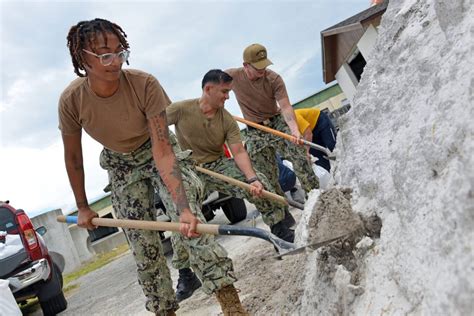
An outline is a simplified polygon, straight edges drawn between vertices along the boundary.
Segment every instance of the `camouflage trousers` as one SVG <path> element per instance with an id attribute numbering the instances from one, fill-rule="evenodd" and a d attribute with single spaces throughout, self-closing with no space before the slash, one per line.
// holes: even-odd
<path id="1" fill-rule="evenodd" d="M 284 195 L 278 182 L 279 176 L 279 172 L 277 162 L 275 157 L 278 152 L 281 158 L 292 162 L 294 171 L 301 183 L 303 189 L 307 192 L 319 188 L 319 181 L 313 172 L 311 164 L 306 158 L 306 151 L 304 147 L 295 144 L 282 138 L 255 128 L 249 127 L 246 137 L 246 142 L 247 150 L 252 161 L 253 166 L 261 172 L 265 174 L 270 182 L 276 188 L 278 195 Z M 273 117 L 267 127 L 289 134 L 292 133 L 284 120 L 282 115 L 278 115 Z"/>
<path id="2" fill-rule="evenodd" d="M 239 198 L 244 198 L 253 203 L 261 214 L 264 223 L 270 226 L 279 222 L 284 218 L 287 206 L 277 202 L 264 198 L 257 198 L 253 196 L 247 191 L 238 187 L 203 173 L 199 173 L 200 177 L 205 184 L 205 189 L 207 193 L 217 191 L 227 195 Z M 246 178 L 237 166 L 233 159 L 229 159 L 224 156 L 212 162 L 201 164 L 203 168 L 222 174 L 240 181 L 246 182 Z M 179 269 L 189 267 L 188 256 L 188 252 L 180 242 L 175 240 L 173 243 L 173 250 L 174 250 L 172 262 L 173 267 Z M 260 181 L 266 190 L 271 192 L 275 192 L 274 186 L 267 180 L 266 176 L 259 171 L 255 170 Z"/>
<path id="3" fill-rule="evenodd" d="M 153 160 L 150 140 L 137 150 L 129 154 L 123 154 L 104 149 L 100 156 L 100 166 L 108 171 L 112 195 L 112 203 L 116 216 L 121 219 L 146 220 L 156 220 L 156 210 L 154 204 L 154 193 L 156 189 L 165 205 L 169 217 L 175 222 L 179 222 L 179 215 L 168 191 L 161 178 Z M 165 315 L 166 310 L 176 310 L 178 306 L 172 286 L 172 282 L 162 247 L 159 233 L 154 231 L 131 229 L 124 229 L 130 244 L 137 266 L 138 280 L 147 299 L 146 308 L 152 312 Z M 188 252 L 191 266 L 203 283 L 202 289 L 209 294 L 236 281 L 233 272 L 232 260 L 227 257 L 225 249 L 217 243 L 212 235 L 203 235 L 197 238 L 188 238 L 176 233 L 176 238 Z M 200 209 L 203 196 L 203 185 L 195 173 L 193 164 L 189 157 L 189 152 L 177 153 L 178 164 L 183 175 L 184 184 L 192 212 L 203 222 L 205 221 Z"/>

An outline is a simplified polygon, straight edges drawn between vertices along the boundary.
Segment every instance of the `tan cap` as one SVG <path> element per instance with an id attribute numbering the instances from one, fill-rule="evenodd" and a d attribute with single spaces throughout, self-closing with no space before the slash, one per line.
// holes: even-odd
<path id="1" fill-rule="evenodd" d="M 257 69 L 263 69 L 268 66 L 273 64 L 267 57 L 267 53 L 266 49 L 263 45 L 257 44 L 253 44 L 245 48 L 245 49 L 243 53 L 243 59 L 245 63 L 249 63 Z"/>

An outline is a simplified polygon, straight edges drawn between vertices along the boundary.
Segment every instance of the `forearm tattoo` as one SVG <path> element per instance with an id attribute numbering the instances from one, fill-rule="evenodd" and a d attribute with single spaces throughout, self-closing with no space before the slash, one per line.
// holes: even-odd
<path id="1" fill-rule="evenodd" d="M 183 209 L 189 208 L 189 206 L 184 187 L 180 170 L 169 139 L 169 134 L 166 116 L 166 112 L 163 110 L 160 114 L 150 119 L 151 128 L 150 133 L 154 150 L 161 150 L 169 153 L 169 154 L 160 158 L 160 159 L 167 160 L 171 160 L 171 165 L 166 161 L 164 165 L 157 160 L 157 168 L 159 169 L 160 175 L 167 188 L 170 193 L 172 198 L 176 205 L 178 214 L 182 213 Z"/>
<path id="2" fill-rule="evenodd" d="M 182 176 L 176 159 L 174 156 L 171 172 L 169 172 L 169 177 L 178 181 L 178 184 L 175 188 L 174 193 L 178 214 L 181 214 L 182 210 L 189 207 L 188 201 L 186 195 L 182 179 Z"/>

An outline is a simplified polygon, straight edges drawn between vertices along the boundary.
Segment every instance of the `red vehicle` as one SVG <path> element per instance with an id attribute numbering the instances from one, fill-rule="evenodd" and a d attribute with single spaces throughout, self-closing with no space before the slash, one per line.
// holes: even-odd
<path id="1" fill-rule="evenodd" d="M 4 279 L 9 281 L 11 290 L 17 302 L 21 303 L 32 297 L 37 297 L 40 303 L 44 315 L 55 315 L 67 308 L 67 302 L 63 293 L 63 281 L 61 271 L 57 263 L 54 262 L 41 236 L 47 232 L 44 226 L 34 229 L 33 225 L 26 213 L 20 209 L 16 210 L 6 202 L 0 202 L 0 279 Z"/>

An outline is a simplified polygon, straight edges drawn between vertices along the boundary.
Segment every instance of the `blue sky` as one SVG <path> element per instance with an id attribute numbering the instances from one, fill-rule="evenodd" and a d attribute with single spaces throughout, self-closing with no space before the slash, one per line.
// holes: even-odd
<path id="1" fill-rule="evenodd" d="M 158 78 L 172 100 L 176 101 L 200 96 L 200 81 L 204 73 L 213 68 L 223 69 L 241 66 L 243 49 L 254 41 L 265 45 L 274 64 L 271 68 L 281 74 L 286 83 L 291 102 L 296 102 L 323 88 L 321 62 L 320 31 L 369 7 L 369 0 L 281 1 L 34 1 L 0 0 L 0 62 L 1 80 L 0 103 L 0 200 L 9 199 L 14 207 L 24 209 L 31 215 L 51 209 L 62 208 L 65 212 L 74 208 L 74 200 L 65 171 L 60 133 L 57 127 L 57 104 L 60 93 L 75 77 L 66 44 L 66 36 L 70 27 L 80 21 L 99 17 L 108 19 L 120 25 L 127 34 L 131 48 L 130 67 L 145 70 Z M 86 189 L 90 202 L 103 195 L 102 189 L 107 183 L 107 174 L 98 165 L 98 155 L 102 147 L 83 133 L 83 146 L 86 174 Z M 225 106 L 232 114 L 241 115 L 233 94 Z"/>

